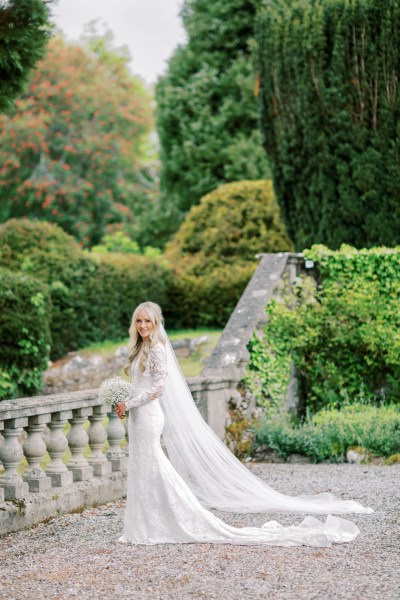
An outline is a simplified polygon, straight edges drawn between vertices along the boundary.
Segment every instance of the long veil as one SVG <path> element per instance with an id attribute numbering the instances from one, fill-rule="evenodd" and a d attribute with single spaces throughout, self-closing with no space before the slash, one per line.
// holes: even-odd
<path id="1" fill-rule="evenodd" d="M 328 493 L 324 493 L 316 495 L 291 497 L 276 491 L 256 476 L 236 458 L 204 420 L 195 403 L 185 378 L 181 370 L 170 341 L 162 326 L 166 340 L 167 362 L 168 373 L 165 393 L 160 402 L 164 415 L 165 423 L 162 435 L 171 463 L 204 507 L 236 512 L 309 512 L 318 514 L 337 513 L 373 513 L 372 509 L 352 500 L 341 500 Z"/>

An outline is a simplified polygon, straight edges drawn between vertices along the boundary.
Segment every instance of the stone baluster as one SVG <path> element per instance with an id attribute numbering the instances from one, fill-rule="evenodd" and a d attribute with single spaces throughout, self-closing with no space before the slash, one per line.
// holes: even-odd
<path id="1" fill-rule="evenodd" d="M 0 448 L 0 457 L 5 471 L 0 478 L 0 488 L 4 488 L 4 500 L 11 500 L 24 498 L 29 492 L 29 487 L 27 483 L 23 481 L 21 476 L 17 472 L 17 468 L 23 456 L 23 451 L 18 439 L 23 427 L 28 424 L 28 417 L 18 417 L 20 418 L 9 419 L 4 422 L 4 427 L 3 434 L 4 440 Z"/>
<path id="2" fill-rule="evenodd" d="M 52 418 L 50 414 L 44 414 L 29 417 L 28 422 L 28 426 L 26 429 L 28 435 L 27 439 L 23 445 L 23 450 L 29 465 L 23 475 L 23 480 L 28 484 L 30 492 L 40 492 L 48 490 L 52 487 L 52 481 L 50 477 L 46 475 L 45 471 L 41 468 L 40 463 L 46 452 L 46 444 L 42 436 L 43 431 L 47 422 Z"/>
<path id="3" fill-rule="evenodd" d="M 127 458 L 124 451 L 120 446 L 122 440 L 125 434 L 125 428 L 121 421 L 115 412 L 113 411 L 108 413 L 109 418 L 109 422 L 107 430 L 109 446 L 106 456 L 112 465 L 112 471 L 124 471 L 127 467 Z"/>
<path id="4" fill-rule="evenodd" d="M 89 437 L 83 426 L 83 424 L 92 413 L 93 409 L 90 407 L 85 407 L 81 408 L 73 409 L 73 416 L 71 420 L 71 428 L 67 436 L 69 447 L 72 455 L 67 464 L 68 469 L 73 472 L 73 482 L 86 480 L 93 477 L 93 467 L 89 465 L 88 460 L 82 455 L 88 443 Z"/>
<path id="5" fill-rule="evenodd" d="M 112 469 L 112 464 L 107 459 L 102 450 L 104 443 L 107 439 L 107 433 L 105 428 L 102 423 L 104 418 L 107 413 L 107 407 L 103 405 L 93 407 L 93 414 L 89 416 L 90 426 L 88 433 L 89 445 L 91 449 L 91 453 L 88 458 L 88 462 L 93 469 L 94 476 L 105 476 L 111 473 Z"/>
<path id="6" fill-rule="evenodd" d="M 51 420 L 48 425 L 50 432 L 47 441 L 47 448 L 51 461 L 45 470 L 46 474 L 51 478 L 53 487 L 67 487 L 73 483 L 73 476 L 72 472 L 68 470 L 62 459 L 64 453 L 68 446 L 68 441 L 64 433 L 64 428 L 72 414 L 71 410 L 52 413 Z"/>

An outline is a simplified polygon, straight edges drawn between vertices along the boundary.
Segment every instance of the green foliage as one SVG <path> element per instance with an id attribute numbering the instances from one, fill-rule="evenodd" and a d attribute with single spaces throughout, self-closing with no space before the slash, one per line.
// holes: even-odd
<path id="1" fill-rule="evenodd" d="M 299 250 L 315 243 L 324 243 L 335 249 L 343 242 L 359 247 L 397 244 L 400 225 L 399 125 L 400 99 L 398 78 L 400 59 L 400 3 L 392 0 L 354 0 L 347 2 L 340 0 L 294 0 L 289 3 L 283 0 L 265 4 L 257 19 L 258 63 L 261 84 L 260 95 L 261 121 L 264 143 L 270 160 L 276 194 L 290 236 Z"/>
<path id="2" fill-rule="evenodd" d="M 261 0 L 216 0 L 212 2 L 204 0 L 185 0 L 182 12 L 184 24 L 188 37 L 187 45 L 179 47 L 169 62 L 168 73 L 158 81 L 156 92 L 157 107 L 156 112 L 157 127 L 161 148 L 162 171 L 161 176 L 162 212 L 168 219 L 168 225 L 164 232 L 164 239 L 178 227 L 188 209 L 199 202 L 200 198 L 222 183 L 247 179 L 258 179 L 269 176 L 269 169 L 262 146 L 258 123 L 257 103 L 254 94 L 255 76 L 250 48 L 256 11 L 262 4 Z"/>
<path id="3" fill-rule="evenodd" d="M 279 210 L 274 197 L 271 181 L 243 181 L 223 185 L 201 199 L 200 204 L 192 208 L 178 231 L 167 246 L 165 254 L 169 261 L 174 275 L 174 282 L 171 294 L 177 307 L 184 326 L 225 325 L 234 307 L 256 267 L 255 255 L 259 252 L 273 252 L 290 250 L 292 246 L 285 232 L 279 217 Z"/>
<path id="4" fill-rule="evenodd" d="M 127 56 L 112 47 L 112 38 L 108 36 L 76 44 L 68 43 L 59 36 L 50 41 L 46 55 L 38 64 L 26 93 L 16 101 L 14 110 L 7 116 L 0 116 L 0 222 L 12 217 L 38 218 L 56 223 L 86 246 L 97 244 L 104 235 L 120 229 L 131 234 L 137 233 L 136 212 L 154 201 L 155 190 L 147 163 L 148 155 L 147 141 L 152 121 L 150 95 L 141 81 L 130 74 Z"/>
<path id="5" fill-rule="evenodd" d="M 110 252 L 128 254 L 140 254 L 141 250 L 137 242 L 129 237 L 122 231 L 117 231 L 111 234 L 106 234 L 102 239 L 100 244 L 92 247 L 91 252 L 99 254 Z M 161 250 L 156 247 L 146 246 L 143 250 L 143 255 L 151 257 L 161 256 Z"/>
<path id="6" fill-rule="evenodd" d="M 245 375 L 242 380 L 244 386 L 252 395 L 255 399 L 257 405 L 268 407 L 280 406 L 287 393 L 290 378 L 291 356 L 288 349 L 287 340 L 284 340 L 277 336 L 268 336 L 268 346 L 265 340 L 254 334 L 248 345 L 250 356 Z"/>
<path id="7" fill-rule="evenodd" d="M 13 219 L 0 227 L 0 266 L 23 272 L 39 278 L 48 285 L 52 302 L 51 321 L 52 345 L 51 352 L 52 358 L 57 358 L 69 351 L 84 347 L 91 342 L 121 338 L 126 335 L 133 310 L 137 304 L 150 298 L 164 306 L 167 304 L 167 291 L 169 287 L 169 270 L 158 259 L 139 255 L 107 254 L 90 254 L 83 252 L 73 238 L 56 226 L 45 222 Z"/>
<path id="8" fill-rule="evenodd" d="M 179 261 L 184 268 L 196 275 L 204 275 L 223 265 L 243 265 L 254 264 L 256 254 L 262 252 L 292 251 L 292 245 L 280 220 L 279 209 L 276 202 L 271 181 L 262 180 L 260 181 L 243 181 L 222 185 L 202 198 L 198 206 L 192 207 L 185 220 L 166 248 L 166 256 L 174 261 Z"/>
<path id="9" fill-rule="evenodd" d="M 223 327 L 231 315 L 232 311 L 255 269 L 255 265 L 233 265 L 219 266 L 206 275 L 202 276 L 195 275 L 189 271 L 183 271 L 171 267 L 171 278 L 169 292 L 169 305 L 164 312 L 168 323 L 173 323 L 172 327 L 188 327 L 193 328 L 215 326 Z"/>
<path id="10" fill-rule="evenodd" d="M 50 346 L 50 335 L 49 324 L 50 302 L 47 287 L 42 283 L 34 278 L 22 273 L 15 273 L 6 269 L 0 268 L 0 337 L 1 341 L 0 360 L 0 400 L 20 396 L 31 395 L 40 390 L 42 382 L 42 373 L 47 368 Z"/>
<path id="11" fill-rule="evenodd" d="M 343 461 L 348 447 L 359 446 L 376 456 L 389 456 L 399 451 L 400 445 L 400 407 L 393 405 L 387 405 L 374 406 L 361 403 L 344 406 L 339 410 L 332 408 L 326 408 L 309 417 L 301 424 L 296 424 L 287 413 L 282 413 L 278 411 L 268 411 L 256 427 L 255 446 L 266 444 L 284 456 L 294 453 L 304 454 L 312 458 L 313 462 L 318 462 L 329 459 L 333 462 Z"/>
<path id="12" fill-rule="evenodd" d="M 108 234 L 103 237 L 100 244 L 92 247 L 91 251 L 94 253 L 117 252 L 127 254 L 139 254 L 140 250 L 139 246 L 136 241 L 132 240 L 125 234 L 121 231 L 118 231 L 112 234 Z"/>
<path id="13" fill-rule="evenodd" d="M 31 71 L 39 59 L 43 56 L 50 36 L 51 26 L 49 19 L 49 2 L 42 0 L 9 0 L 6 2 L 2 2 L 0 8 L 0 112 L 4 112 L 11 108 L 16 97 L 22 93 L 26 84 Z"/>
<path id="14" fill-rule="evenodd" d="M 245 382 L 262 405 L 277 404 L 282 400 L 282 389 L 276 382 L 288 380 L 291 360 L 297 369 L 304 410 L 315 411 L 327 405 L 336 406 L 357 401 L 361 397 L 371 401 L 378 399 L 400 401 L 400 285 L 397 275 L 399 271 L 400 249 L 375 249 L 359 251 L 345 246 L 335 253 L 319 245 L 304 253 L 317 261 L 322 283 L 316 290 L 310 278 L 301 279 L 277 301 L 272 301 L 267 308 L 268 318 L 264 340 L 254 339 L 251 346 L 251 358 Z"/>

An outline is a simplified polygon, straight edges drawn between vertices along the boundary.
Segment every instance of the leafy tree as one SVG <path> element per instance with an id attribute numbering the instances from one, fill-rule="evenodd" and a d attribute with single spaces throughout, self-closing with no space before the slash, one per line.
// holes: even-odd
<path id="1" fill-rule="evenodd" d="M 109 39 L 105 39 L 102 45 L 98 37 L 84 47 L 68 43 L 59 37 L 50 42 L 48 52 L 37 68 L 28 91 L 17 101 L 14 113 L 0 118 L 0 196 L 1 200 L 0 219 L 4 221 L 11 217 L 29 216 L 55 222 L 85 245 L 97 243 L 104 234 L 125 226 L 128 231 L 135 226 L 134 211 L 136 204 L 142 205 L 152 193 L 143 182 L 141 170 L 147 154 L 146 140 L 151 126 L 150 95 L 141 82 L 129 73 L 126 56 L 111 48 Z"/>
<path id="2" fill-rule="evenodd" d="M 51 28 L 49 20 L 49 2 L 42 0 L 1 0 L 0 5 L 0 112 L 4 112 L 12 107 L 15 98 L 23 91 L 30 73 L 35 64 L 44 54 L 50 34 Z"/>
<path id="3" fill-rule="evenodd" d="M 161 187 L 162 199 L 160 211 L 169 221 L 165 231 L 158 225 L 160 239 L 165 239 L 169 232 L 175 231 L 191 206 L 199 202 L 200 198 L 220 185 L 229 181 L 258 179 L 268 176 L 268 168 L 258 126 L 257 104 L 254 94 L 255 77 L 251 53 L 251 42 L 256 11 L 262 3 L 261 0 L 214 0 L 185 0 L 182 12 L 183 22 L 188 35 L 187 45 L 179 47 L 169 62 L 168 73 L 158 81 L 156 92 L 157 105 L 156 112 L 157 128 L 160 140 L 162 168 L 161 175 Z"/>
<path id="4" fill-rule="evenodd" d="M 299 250 L 314 243 L 323 243 L 335 249 L 343 242 L 359 247 L 381 245 L 392 246 L 399 242 L 400 218 L 400 182 L 399 159 L 400 137 L 400 98 L 398 77 L 400 65 L 400 4 L 392 0 L 313 0 L 309 2 L 294 0 L 290 3 L 278 0 L 265 6 L 258 18 L 256 32 L 259 47 L 260 97 L 264 142 L 271 164 L 275 190 L 289 234 Z"/>

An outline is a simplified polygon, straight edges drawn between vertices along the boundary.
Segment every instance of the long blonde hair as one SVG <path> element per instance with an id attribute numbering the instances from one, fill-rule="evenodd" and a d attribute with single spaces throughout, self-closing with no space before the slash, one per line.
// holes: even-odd
<path id="1" fill-rule="evenodd" d="M 135 358 L 139 356 L 139 367 L 142 372 L 145 370 L 150 350 L 159 342 L 165 345 L 166 340 L 161 328 L 164 321 L 161 308 L 158 304 L 150 301 L 146 301 L 138 305 L 133 312 L 131 323 L 129 330 L 130 340 L 129 344 L 130 352 L 127 365 L 124 370 L 127 376 Z M 149 337 L 149 341 L 144 342 L 137 329 L 136 324 L 137 315 L 143 310 L 147 313 L 154 327 Z"/>

